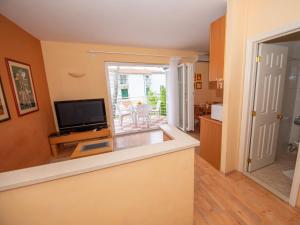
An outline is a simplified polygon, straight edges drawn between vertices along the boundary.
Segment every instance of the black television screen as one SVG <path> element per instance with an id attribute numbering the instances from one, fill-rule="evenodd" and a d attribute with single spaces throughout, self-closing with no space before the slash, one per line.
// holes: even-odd
<path id="1" fill-rule="evenodd" d="M 55 108 L 58 124 L 60 131 L 76 131 L 93 129 L 98 128 L 102 128 L 107 126 L 106 113 L 105 108 L 104 99 L 89 99 L 85 100 L 78 100 L 62 101 L 58 101 L 54 102 Z"/>

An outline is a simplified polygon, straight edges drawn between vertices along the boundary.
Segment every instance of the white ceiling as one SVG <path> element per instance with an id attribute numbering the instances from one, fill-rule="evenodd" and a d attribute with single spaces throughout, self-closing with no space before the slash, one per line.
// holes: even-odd
<path id="1" fill-rule="evenodd" d="M 226 6 L 226 0 L 184 0 L 180 1 L 172 0 L 0 0 L 0 13 L 7 17 L 27 31 L 42 40 L 80 42 L 124 45 L 146 47 L 169 48 L 207 51 L 209 44 L 209 24 L 217 18 L 225 14 Z"/>

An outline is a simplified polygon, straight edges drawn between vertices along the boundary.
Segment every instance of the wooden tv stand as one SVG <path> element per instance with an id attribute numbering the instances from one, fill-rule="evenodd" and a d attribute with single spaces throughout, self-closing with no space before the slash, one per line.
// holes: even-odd
<path id="1" fill-rule="evenodd" d="M 94 131 L 76 132 L 63 135 L 53 135 L 49 136 L 49 142 L 51 146 L 51 150 L 54 157 L 57 157 L 58 155 L 58 145 L 61 144 L 73 142 L 77 142 L 89 140 L 93 139 L 104 138 L 111 138 L 112 136 L 111 131 L 109 128 L 105 128 L 98 131 Z"/>

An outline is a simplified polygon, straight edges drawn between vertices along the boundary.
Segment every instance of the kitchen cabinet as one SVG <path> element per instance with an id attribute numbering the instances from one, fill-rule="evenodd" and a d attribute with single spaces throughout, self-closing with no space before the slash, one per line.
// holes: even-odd
<path id="1" fill-rule="evenodd" d="M 226 18 L 227 17 L 223 16 L 222 17 L 213 22 L 210 27 L 210 54 L 209 61 L 210 59 L 209 68 L 209 81 L 215 81 L 219 82 L 223 81 L 224 77 L 224 64 L 225 42 L 225 24 Z"/>
<path id="2" fill-rule="evenodd" d="M 217 169 L 219 170 L 220 168 L 221 152 L 221 148 L 222 126 L 222 122 L 215 120 L 210 117 L 210 115 L 206 115 L 204 116 L 200 116 L 200 156 L 212 165 Z"/>

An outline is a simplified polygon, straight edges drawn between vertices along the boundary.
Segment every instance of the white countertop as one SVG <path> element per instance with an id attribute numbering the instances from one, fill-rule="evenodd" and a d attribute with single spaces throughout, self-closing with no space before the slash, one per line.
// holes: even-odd
<path id="1" fill-rule="evenodd" d="M 30 185 L 66 177 L 76 175 L 101 169 L 123 164 L 153 157 L 178 151 L 195 147 L 199 145 L 199 141 L 186 134 L 173 126 L 167 125 L 162 125 L 160 128 L 169 136 L 173 139 L 165 142 L 141 146 L 125 149 L 121 151 L 116 151 L 87 157 L 48 164 L 22 169 L 0 173 L 0 191 L 3 191 L 11 189 Z"/>

